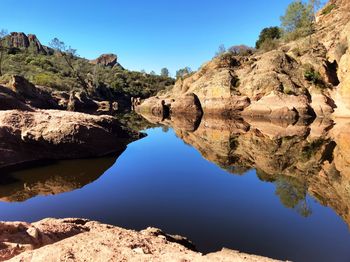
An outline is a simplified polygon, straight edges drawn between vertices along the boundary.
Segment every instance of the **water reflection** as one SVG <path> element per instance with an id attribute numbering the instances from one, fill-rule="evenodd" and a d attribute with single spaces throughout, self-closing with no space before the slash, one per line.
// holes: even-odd
<path id="1" fill-rule="evenodd" d="M 350 120 L 342 119 L 333 120 L 327 119 L 317 119 L 311 123 L 300 122 L 296 123 L 280 120 L 258 119 L 222 119 L 206 117 L 202 119 L 199 125 L 195 124 L 191 127 L 182 125 L 184 122 L 188 123 L 195 122 L 175 119 L 160 120 L 154 117 L 145 116 L 146 118 L 159 124 L 172 127 L 179 138 L 199 151 L 203 157 L 231 173 L 237 175 L 242 175 L 251 169 L 255 169 L 257 175 L 260 180 L 273 183 L 275 187 L 275 193 L 285 207 L 295 209 L 297 213 L 305 217 L 309 216 L 313 213 L 307 201 L 308 194 L 325 206 L 331 207 L 350 227 Z"/>
<path id="2" fill-rule="evenodd" d="M 16 171 L 9 171 L 0 175 L 0 201 L 9 202 L 21 202 L 37 196 L 43 196 L 54 195 L 75 190 L 83 187 L 98 179 L 103 173 L 113 165 L 118 157 L 122 152 L 117 155 L 98 159 L 72 160 L 59 161 L 48 163 L 43 166 L 27 168 L 27 169 Z"/>

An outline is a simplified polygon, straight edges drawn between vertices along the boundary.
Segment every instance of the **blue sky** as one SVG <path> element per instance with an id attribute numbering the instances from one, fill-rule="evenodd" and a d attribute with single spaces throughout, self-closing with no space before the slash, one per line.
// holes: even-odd
<path id="1" fill-rule="evenodd" d="M 132 70 L 160 71 L 161 67 L 168 67 L 173 74 L 177 69 L 188 66 L 195 70 L 206 61 L 210 60 L 220 45 L 230 46 L 238 44 L 245 44 L 253 46 L 262 28 L 280 24 L 279 18 L 292 0 L 190 0 L 148 0 L 64 0 L 58 1 L 36 0 L 1 0 L 0 28 L 28 33 L 35 33 L 43 44 L 47 44 L 52 38 L 57 37 L 77 50 L 81 56 L 91 59 L 103 53 L 116 53 L 119 58 L 119 62 L 125 67 Z"/>

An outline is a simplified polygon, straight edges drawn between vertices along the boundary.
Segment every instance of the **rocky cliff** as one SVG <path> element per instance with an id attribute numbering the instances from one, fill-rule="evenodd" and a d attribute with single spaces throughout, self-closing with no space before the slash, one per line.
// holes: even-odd
<path id="1" fill-rule="evenodd" d="M 11 48 L 26 49 L 30 49 L 36 53 L 49 54 L 53 53 L 52 49 L 46 46 L 43 46 L 38 39 L 35 34 L 29 34 L 27 35 L 22 32 L 13 32 L 6 36 L 3 40 L 6 47 Z"/>
<path id="2" fill-rule="evenodd" d="M 202 110 L 207 115 L 240 115 L 291 119 L 337 116 L 350 116 L 349 88 L 350 48 L 349 50 L 350 21 L 349 2 L 344 0 L 332 0 L 328 4 L 334 7 L 328 15 L 320 10 L 317 20 L 315 33 L 311 36 L 288 43 L 282 45 L 275 50 L 263 53 L 259 52 L 246 56 L 235 55 L 230 53 L 224 54 L 203 65 L 198 71 L 177 81 L 174 88 L 167 93 L 147 100 L 138 107 L 139 112 L 149 112 L 166 115 L 168 111 L 175 115 L 177 106 L 187 100 L 188 94 L 198 98 L 199 104 L 198 111 Z"/>

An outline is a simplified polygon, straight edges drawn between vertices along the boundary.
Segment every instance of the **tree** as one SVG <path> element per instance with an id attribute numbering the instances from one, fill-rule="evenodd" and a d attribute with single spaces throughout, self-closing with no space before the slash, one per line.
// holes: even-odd
<path id="1" fill-rule="evenodd" d="M 250 55 L 254 52 L 254 48 L 244 45 L 236 45 L 229 48 L 228 51 L 229 52 L 235 55 L 239 55 L 243 56 Z"/>
<path id="2" fill-rule="evenodd" d="M 4 43 L 3 44 L 4 37 L 8 35 L 8 32 L 6 30 L 2 29 L 0 32 L 0 76 L 2 76 L 2 67 L 3 57 L 6 50 Z"/>
<path id="3" fill-rule="evenodd" d="M 54 38 L 53 40 L 49 42 L 49 46 L 52 48 L 61 55 L 74 75 L 77 79 L 80 84 L 87 93 L 88 89 L 88 86 L 85 80 L 81 75 L 79 68 L 79 66 L 74 65 L 74 61 L 77 56 L 76 49 L 74 49 L 70 46 L 67 47 L 65 43 L 57 38 Z"/>
<path id="4" fill-rule="evenodd" d="M 283 29 L 288 33 L 291 33 L 296 31 L 300 29 L 308 29 L 312 23 L 313 21 L 313 15 L 314 17 L 313 9 L 310 8 L 310 4 L 303 3 L 302 1 L 298 0 L 299 1 L 292 2 L 287 8 L 285 15 L 281 17 L 281 21 Z"/>
<path id="5" fill-rule="evenodd" d="M 321 1 L 319 0 L 309 0 L 309 6 L 311 7 L 312 11 L 313 15 L 314 13 L 313 19 L 315 23 L 316 20 L 316 14 L 317 10 L 321 7 Z"/>
<path id="6" fill-rule="evenodd" d="M 260 33 L 259 38 L 256 42 L 256 49 L 257 49 L 261 48 L 262 44 L 267 41 L 272 40 L 276 40 L 280 38 L 281 38 L 282 33 L 280 28 L 276 26 L 274 27 L 268 27 L 263 29 Z"/>
<path id="7" fill-rule="evenodd" d="M 165 77 L 169 77 L 169 70 L 166 68 L 162 68 L 161 71 L 161 76 Z"/>
<path id="8" fill-rule="evenodd" d="M 177 79 L 182 78 L 191 73 L 192 73 L 192 69 L 190 67 L 186 67 L 182 69 L 179 69 L 176 73 L 176 77 Z"/>
<path id="9" fill-rule="evenodd" d="M 224 44 L 221 44 L 218 49 L 218 50 L 215 55 L 215 57 L 217 57 L 225 53 L 226 52 L 226 48 Z"/>
<path id="10" fill-rule="evenodd" d="M 152 70 L 150 73 L 150 75 L 155 76 L 156 75 L 155 71 Z"/>

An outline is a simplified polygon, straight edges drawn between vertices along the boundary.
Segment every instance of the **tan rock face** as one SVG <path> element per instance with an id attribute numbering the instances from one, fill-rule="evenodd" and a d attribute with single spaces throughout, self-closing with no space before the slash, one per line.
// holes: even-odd
<path id="1" fill-rule="evenodd" d="M 138 134 L 123 128 L 115 118 L 106 116 L 94 116 L 80 113 L 52 110 L 47 110 L 28 112 L 14 111 L 0 111 L 0 135 L 1 141 L 0 150 L 2 157 L 0 164 L 0 168 L 26 162 L 43 159 L 61 159 L 80 158 L 96 156 L 100 156 L 117 151 L 125 147 L 131 139 L 138 137 Z"/>
<path id="2" fill-rule="evenodd" d="M 307 96 L 295 96 L 287 95 L 275 92 L 270 93 L 270 94 L 263 97 L 257 101 L 253 101 L 250 106 L 245 109 L 242 114 L 252 116 L 262 116 L 274 118 L 295 119 L 299 116 L 305 116 L 310 115 L 309 110 L 309 104 Z"/>
<path id="3" fill-rule="evenodd" d="M 224 249 L 219 252 L 209 254 L 205 256 L 193 250 L 193 244 L 185 238 L 180 236 L 173 236 L 166 234 L 159 229 L 151 228 L 138 232 L 83 219 L 47 219 L 31 224 L 18 222 L 8 223 L 0 223 L 0 230 L 7 233 L 0 235 L 0 242 L 2 246 L 0 254 L 0 259 L 3 260 L 11 258 L 9 261 L 99 261 L 205 261 L 203 262 L 216 261 L 226 262 L 233 261 L 245 261 L 250 262 L 263 261 L 276 261 L 271 259 L 237 252 L 232 250 Z"/>
<path id="4" fill-rule="evenodd" d="M 296 113 L 292 111 L 291 105 L 296 103 L 295 108 L 299 117 L 304 118 L 317 116 L 324 117 L 330 117 L 338 106 L 333 115 L 350 116 L 350 103 L 349 52 L 350 18 L 349 5 L 346 0 L 335 0 L 329 2 L 336 7 L 326 16 L 321 10 L 317 17 L 316 32 L 310 37 L 302 38 L 284 45 L 272 51 L 263 53 L 259 52 L 249 56 L 238 56 L 228 53 L 216 58 L 202 66 L 197 72 L 177 81 L 173 89 L 159 99 L 173 99 L 184 94 L 194 93 L 198 98 L 205 114 L 230 115 L 239 115 L 246 107 L 250 115 L 256 115 L 273 118 L 294 118 Z M 320 76 L 316 83 L 306 79 L 305 73 L 315 72 Z M 152 103 L 146 102 L 144 107 L 150 107 Z M 319 89 L 315 94 L 314 89 Z M 273 100 L 270 94 L 274 94 Z M 239 104 L 237 111 L 237 100 Z"/>
<path id="5" fill-rule="evenodd" d="M 94 60 L 89 61 L 93 64 L 96 64 L 104 66 L 111 67 L 115 66 L 117 63 L 118 59 L 117 55 L 113 54 L 102 54 L 101 56 Z"/>

